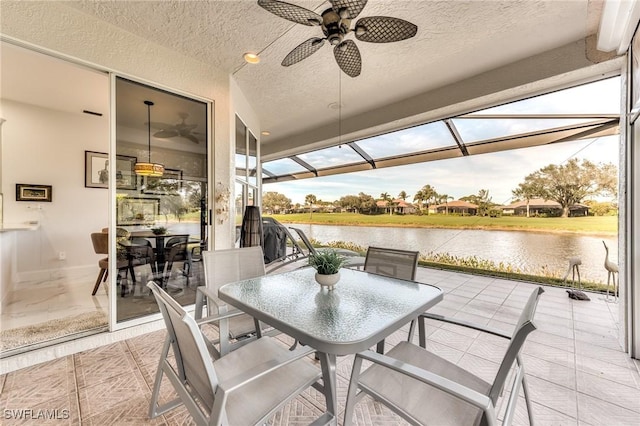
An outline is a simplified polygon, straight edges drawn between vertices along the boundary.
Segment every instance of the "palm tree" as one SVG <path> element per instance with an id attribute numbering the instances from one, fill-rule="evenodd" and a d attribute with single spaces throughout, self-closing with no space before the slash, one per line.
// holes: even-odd
<path id="1" fill-rule="evenodd" d="M 530 217 L 530 212 L 529 208 L 531 199 L 536 197 L 537 194 L 533 184 L 529 184 L 525 182 L 526 183 L 520 183 L 518 187 L 514 190 L 512 192 L 513 195 L 518 198 L 524 198 L 526 201 L 526 217 Z"/>
<path id="2" fill-rule="evenodd" d="M 402 200 L 406 201 L 406 199 L 410 196 L 403 190 L 398 194 L 398 198 L 402 199 Z"/>
<path id="3" fill-rule="evenodd" d="M 392 214 L 392 210 L 390 207 L 390 201 L 392 200 L 390 196 L 387 192 L 384 192 L 380 194 L 380 196 L 381 200 L 385 202 L 385 209 L 389 211 L 390 215 Z"/>
<path id="4" fill-rule="evenodd" d="M 437 203 L 440 204 L 445 204 L 445 214 L 448 214 L 448 200 L 454 198 L 446 194 L 438 194 L 437 197 Z"/>
<path id="5" fill-rule="evenodd" d="M 310 206 L 310 219 L 312 218 L 313 206 L 313 204 L 317 202 L 317 198 L 315 195 L 311 194 L 307 194 L 305 197 L 305 204 L 309 204 Z"/>
<path id="6" fill-rule="evenodd" d="M 418 200 L 422 210 L 422 204 L 429 206 L 429 202 L 437 197 L 437 193 L 434 188 L 429 185 L 425 185 L 418 191 L 414 197 L 414 201 Z"/>

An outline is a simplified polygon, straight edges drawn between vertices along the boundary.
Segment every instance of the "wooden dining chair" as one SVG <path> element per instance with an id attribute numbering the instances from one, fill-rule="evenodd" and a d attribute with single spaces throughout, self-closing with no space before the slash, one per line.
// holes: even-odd
<path id="1" fill-rule="evenodd" d="M 96 254 L 104 254 L 108 256 L 98 260 L 99 272 L 92 293 L 93 297 L 97 292 L 101 283 L 105 282 L 108 278 L 109 260 L 109 234 L 104 232 L 97 232 L 91 234 L 92 245 Z M 120 271 L 125 271 L 125 274 L 130 273 L 134 282 L 135 280 L 135 276 L 134 267 L 140 263 L 127 258 L 126 256 L 117 256 L 117 267 L 118 271 L 117 284 L 121 285 Z"/>

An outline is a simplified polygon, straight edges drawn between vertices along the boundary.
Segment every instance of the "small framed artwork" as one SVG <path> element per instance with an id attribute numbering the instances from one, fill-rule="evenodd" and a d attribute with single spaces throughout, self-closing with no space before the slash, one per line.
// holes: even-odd
<path id="1" fill-rule="evenodd" d="M 107 153 L 89 151 L 85 151 L 85 187 L 94 188 L 108 188 L 108 180 L 109 176 L 108 165 L 109 162 Z"/>
<path id="2" fill-rule="evenodd" d="M 146 194 L 163 195 L 178 195 L 179 191 L 182 187 L 182 176 L 183 172 L 181 170 L 169 169 L 165 169 L 162 177 L 149 177 L 145 176 L 141 177 L 141 183 L 142 193 Z"/>
<path id="3" fill-rule="evenodd" d="M 154 223 L 159 214 L 160 202 L 160 198 L 147 198 L 123 197 L 117 199 L 117 210 L 116 214 L 117 220 L 117 225 L 150 225 Z"/>
<path id="4" fill-rule="evenodd" d="M 21 184 L 16 184 L 16 201 L 25 201 L 48 202 L 52 202 L 52 186 L 50 185 Z"/>
<path id="5" fill-rule="evenodd" d="M 135 190 L 137 187 L 137 176 L 135 173 L 135 165 L 137 161 L 137 157 L 133 157 L 121 155 L 116 155 L 116 185 L 117 189 L 124 189 Z"/>

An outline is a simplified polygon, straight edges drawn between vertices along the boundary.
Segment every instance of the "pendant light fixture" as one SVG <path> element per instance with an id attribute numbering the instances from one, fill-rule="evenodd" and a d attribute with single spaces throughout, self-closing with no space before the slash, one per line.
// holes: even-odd
<path id="1" fill-rule="evenodd" d="M 143 104 L 147 105 L 148 118 L 147 122 L 148 126 L 148 162 L 136 162 L 134 168 L 135 174 L 142 176 L 161 177 L 164 173 L 164 165 L 157 163 L 151 163 L 151 130 L 150 111 L 150 107 L 155 104 L 151 101 L 145 100 Z"/>

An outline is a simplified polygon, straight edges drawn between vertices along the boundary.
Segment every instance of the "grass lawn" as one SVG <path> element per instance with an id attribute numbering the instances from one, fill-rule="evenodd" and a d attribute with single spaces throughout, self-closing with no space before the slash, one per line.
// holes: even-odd
<path id="1" fill-rule="evenodd" d="M 617 234 L 618 216 L 556 218 L 522 217 L 506 216 L 491 218 L 493 217 L 463 216 L 435 214 L 427 215 L 390 215 L 386 214 L 374 215 L 367 215 L 352 213 L 306 213 L 298 214 L 270 215 L 281 223 L 305 223 L 335 225 L 364 226 L 388 226 L 475 229 L 517 230 L 547 232 L 569 232 L 589 234 Z"/>

